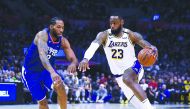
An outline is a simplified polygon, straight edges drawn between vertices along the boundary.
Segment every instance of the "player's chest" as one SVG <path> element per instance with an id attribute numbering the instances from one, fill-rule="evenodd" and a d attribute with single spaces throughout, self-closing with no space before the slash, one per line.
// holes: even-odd
<path id="1" fill-rule="evenodd" d="M 54 56 L 57 54 L 60 48 L 60 44 L 59 43 L 57 44 L 49 43 L 47 44 L 48 46 L 48 54 Z"/>
<path id="2" fill-rule="evenodd" d="M 107 42 L 106 46 L 110 48 L 116 48 L 114 47 L 119 48 L 117 47 L 122 48 L 128 47 L 129 42 L 128 39 L 119 38 L 121 39 L 111 38 L 113 39 L 108 39 Z"/>

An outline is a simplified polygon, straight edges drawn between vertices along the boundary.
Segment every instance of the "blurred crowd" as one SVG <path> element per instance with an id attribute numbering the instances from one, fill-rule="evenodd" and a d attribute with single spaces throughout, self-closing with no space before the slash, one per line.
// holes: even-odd
<path id="1" fill-rule="evenodd" d="M 62 67 L 57 67 L 57 72 L 60 74 L 64 81 L 68 98 L 68 103 L 121 103 L 128 103 L 128 101 L 119 87 L 116 81 L 114 76 L 110 74 L 106 75 L 102 72 L 94 72 L 94 73 L 93 77 L 90 73 L 73 74 L 69 74 L 66 70 L 59 69 Z M 158 75 L 154 77 L 152 73 L 145 72 L 148 73 L 140 82 L 140 84 L 144 91 L 146 92 L 149 99 L 152 104 L 184 104 L 188 104 L 189 100 L 189 92 L 190 88 L 189 84 L 190 78 L 187 74 L 183 74 L 180 77 L 178 73 L 169 72 L 166 74 L 156 74 Z M 49 102 L 51 103 L 55 103 L 57 99 L 56 98 L 56 93 L 52 91 L 50 91 L 49 98 Z"/>
<path id="2" fill-rule="evenodd" d="M 24 57 L 23 48 L 27 48 L 32 41 L 37 31 L 43 29 L 48 23 L 48 21 L 52 16 L 63 15 L 65 22 L 65 30 L 64 34 L 69 40 L 73 48 L 79 50 L 84 50 L 89 46 L 91 41 L 95 38 L 97 33 L 106 29 L 109 27 L 109 16 L 116 11 L 121 13 L 124 12 L 129 16 L 124 16 L 126 23 L 126 27 L 141 33 L 144 37 L 147 40 L 157 47 L 159 51 L 159 56 L 155 65 L 147 68 L 145 68 L 145 75 L 143 79 L 140 83 L 147 94 L 152 103 L 158 103 L 162 104 L 169 103 L 183 103 L 187 104 L 190 99 L 190 57 L 189 47 L 190 45 L 190 33 L 188 24 L 190 17 L 190 12 L 188 3 L 184 0 L 180 1 L 180 3 L 176 0 L 130 0 L 127 2 L 119 2 L 107 0 L 92 2 L 88 0 L 55 0 L 47 0 L 47 2 L 43 3 L 43 7 L 38 4 L 38 0 L 22 0 L 18 3 L 12 4 L 17 6 L 21 5 L 25 7 L 32 16 L 26 18 L 21 12 L 17 13 L 6 4 L 7 0 L 2 0 L 0 3 L 0 31 L 1 35 L 0 46 L 0 82 L 21 82 L 21 74 Z M 79 73 L 73 75 L 69 74 L 65 71 L 65 67 L 58 67 L 57 69 L 64 81 L 67 89 L 68 98 L 68 102 L 76 102 L 80 103 L 95 102 L 101 103 L 106 102 L 123 103 L 127 103 L 127 101 L 115 80 L 110 73 L 109 70 L 105 71 L 100 69 L 96 71 L 91 71 L 87 75 Z M 56 94 L 50 90 L 49 97 L 51 102 L 56 102 Z M 133 12 L 138 12 L 139 15 L 129 15 Z M 104 56 L 102 48 L 100 50 L 100 56 Z M 158 19 L 152 19 L 156 13 Z M 25 99 L 27 103 L 32 101 L 30 99 Z M 78 50 L 74 52 L 79 56 L 82 54 L 77 54 Z M 26 11 L 24 8 L 19 11 Z M 96 61 L 101 63 L 101 59 Z M 137 47 L 137 53 L 140 48 Z M 101 67 L 104 68 L 104 62 Z M 24 98 L 28 98 L 28 94 Z M 40 1 L 41 3 L 45 1 Z M 28 93 L 26 89 L 25 92 Z"/>

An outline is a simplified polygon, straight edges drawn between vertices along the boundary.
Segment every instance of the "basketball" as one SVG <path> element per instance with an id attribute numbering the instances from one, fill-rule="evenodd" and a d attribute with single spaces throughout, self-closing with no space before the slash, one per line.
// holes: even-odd
<path id="1" fill-rule="evenodd" d="M 157 53 L 156 55 L 153 55 L 152 50 L 148 48 L 145 48 L 141 50 L 138 54 L 138 59 L 140 63 L 141 64 L 146 67 L 153 65 L 156 61 L 157 57 Z"/>

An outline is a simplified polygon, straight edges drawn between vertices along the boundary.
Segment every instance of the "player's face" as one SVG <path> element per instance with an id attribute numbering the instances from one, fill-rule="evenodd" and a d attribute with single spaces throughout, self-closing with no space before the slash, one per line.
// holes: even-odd
<path id="1" fill-rule="evenodd" d="M 110 26 L 112 34 L 117 35 L 120 33 L 123 25 L 122 22 L 122 20 L 118 18 L 110 18 Z"/>
<path id="2" fill-rule="evenodd" d="M 57 23 L 52 26 L 52 31 L 55 36 L 61 36 L 63 34 L 64 30 L 64 22 L 62 20 L 58 20 L 55 22 Z"/>

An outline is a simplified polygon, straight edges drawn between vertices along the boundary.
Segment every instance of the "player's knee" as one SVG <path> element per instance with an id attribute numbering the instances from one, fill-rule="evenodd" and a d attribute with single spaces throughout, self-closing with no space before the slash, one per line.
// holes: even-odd
<path id="1" fill-rule="evenodd" d="M 43 99 L 45 100 L 42 100 L 38 102 L 41 108 L 42 107 L 47 107 L 48 105 L 48 103 L 47 99 Z"/>
<path id="2" fill-rule="evenodd" d="M 129 87 L 133 86 L 134 81 L 132 79 L 125 76 L 123 76 L 123 82 Z"/>
<path id="3" fill-rule="evenodd" d="M 57 81 L 57 82 L 53 84 L 53 87 L 55 91 L 61 90 L 61 89 L 63 85 L 63 81 Z"/>
<path id="4" fill-rule="evenodd" d="M 55 91 L 57 92 L 58 96 L 66 96 L 66 93 L 65 88 L 63 84 L 61 84 L 57 87 L 56 87 Z"/>
<path id="5" fill-rule="evenodd" d="M 57 93 L 58 92 L 62 89 L 63 86 L 62 85 L 64 84 L 59 84 L 55 86 L 54 89 Z"/>

